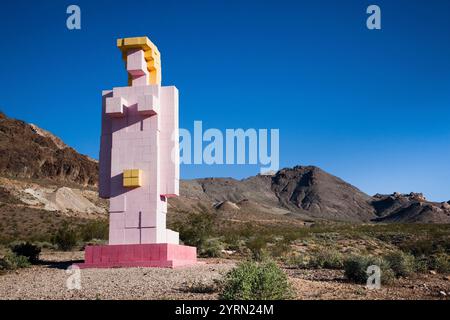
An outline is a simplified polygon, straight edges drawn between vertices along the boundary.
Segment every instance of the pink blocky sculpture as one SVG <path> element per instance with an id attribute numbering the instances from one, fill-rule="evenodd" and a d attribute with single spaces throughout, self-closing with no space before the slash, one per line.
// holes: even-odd
<path id="1" fill-rule="evenodd" d="M 114 267 L 175 267 L 196 263 L 196 248 L 180 245 L 178 233 L 166 228 L 167 199 L 179 195 L 178 89 L 173 86 L 161 86 L 161 72 L 160 53 L 154 44 L 146 37 L 118 39 L 118 44 L 126 64 L 129 86 L 115 88 L 103 92 L 102 125 L 100 156 L 99 191 L 100 197 L 110 199 L 109 222 L 109 245 L 88 246 L 85 251 L 85 263 L 78 265 L 83 268 Z"/>

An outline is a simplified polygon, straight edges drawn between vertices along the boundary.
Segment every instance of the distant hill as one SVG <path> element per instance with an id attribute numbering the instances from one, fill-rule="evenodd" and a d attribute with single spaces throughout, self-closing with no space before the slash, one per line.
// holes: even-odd
<path id="1" fill-rule="evenodd" d="M 395 193 L 391 195 L 374 195 L 372 203 L 377 211 L 377 217 L 373 221 L 384 222 L 411 223 L 450 223 L 450 202 L 437 203 L 427 201 L 422 194 L 418 193 L 403 194 Z"/>
<path id="2" fill-rule="evenodd" d="M 318 218 L 335 220 L 356 221 L 368 221 L 374 217 L 374 209 L 371 204 L 371 197 L 370 197 L 355 187 L 336 177 L 314 166 L 295 166 L 297 167 L 280 170 L 276 173 L 271 182 L 271 187 L 282 205 L 294 211 L 303 212 L 311 217 Z"/>
<path id="3" fill-rule="evenodd" d="M 230 178 L 207 178 L 181 181 L 181 196 L 170 200 L 175 209 L 181 211 L 194 211 L 207 207 L 218 212 L 229 211 L 237 214 L 240 210 L 245 216 L 249 210 L 253 213 L 271 213 L 280 216 L 289 216 L 308 221 L 326 220 L 356 222 L 439 223 L 450 223 L 450 203 L 439 203 L 427 201 L 421 193 L 382 195 L 369 196 L 350 184 L 314 166 L 298 166 L 282 169 L 272 176 L 259 175 L 241 180 Z"/>

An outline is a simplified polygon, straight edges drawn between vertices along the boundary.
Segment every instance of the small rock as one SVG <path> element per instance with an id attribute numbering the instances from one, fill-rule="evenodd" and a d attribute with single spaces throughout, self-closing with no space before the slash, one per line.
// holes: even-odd
<path id="1" fill-rule="evenodd" d="M 439 293 L 440 295 L 446 297 L 444 296 L 448 296 L 447 295 L 445 291 L 440 291 Z"/>
<path id="2" fill-rule="evenodd" d="M 450 275 L 448 276 L 444 276 L 443 279 L 449 281 L 450 281 Z"/>
<path id="3" fill-rule="evenodd" d="M 429 273 L 433 275 L 436 275 L 438 273 L 434 270 L 430 270 Z"/>

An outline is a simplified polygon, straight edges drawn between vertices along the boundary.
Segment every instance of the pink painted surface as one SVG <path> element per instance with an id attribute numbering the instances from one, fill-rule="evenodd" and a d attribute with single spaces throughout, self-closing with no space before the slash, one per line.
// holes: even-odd
<path id="1" fill-rule="evenodd" d="M 132 86 L 143 86 L 148 84 L 149 71 L 147 69 L 147 63 L 146 63 L 143 50 L 129 50 L 127 57 L 127 72 L 131 75 L 132 81 Z"/>
<path id="2" fill-rule="evenodd" d="M 125 267 L 164 267 L 169 268 L 178 267 L 196 264 L 197 262 L 195 247 L 171 244 L 145 244 L 123 245 L 115 245 L 87 246 L 85 250 L 85 262 L 80 264 L 75 264 L 81 268 L 102 268 Z"/>
<path id="3" fill-rule="evenodd" d="M 109 217 L 109 245 L 89 246 L 85 248 L 85 263 L 77 264 L 81 268 L 141 267 L 178 267 L 197 263 L 196 248 L 179 245 L 179 234 L 166 228 L 167 198 L 179 195 L 178 90 L 173 86 L 147 85 L 149 76 L 143 51 L 132 49 L 127 54 L 127 70 L 131 78 L 131 86 L 114 88 L 102 92 L 102 128 L 100 153 L 99 196 L 110 200 Z M 123 188 L 123 171 L 129 169 L 141 169 L 141 187 L 131 188 Z"/>
<path id="4" fill-rule="evenodd" d="M 177 233 L 166 228 L 167 198 L 179 195 L 178 118 L 178 91 L 175 86 L 162 87 L 158 85 L 146 85 L 149 75 L 142 50 L 129 50 L 127 58 L 127 70 L 132 79 L 132 86 L 114 88 L 103 92 L 102 131 L 101 137 L 99 191 L 100 196 L 110 200 L 110 218 L 109 245 L 168 243 L 179 244 L 179 238 Z M 135 188 L 124 188 L 122 182 L 124 169 L 142 169 L 142 186 Z"/>

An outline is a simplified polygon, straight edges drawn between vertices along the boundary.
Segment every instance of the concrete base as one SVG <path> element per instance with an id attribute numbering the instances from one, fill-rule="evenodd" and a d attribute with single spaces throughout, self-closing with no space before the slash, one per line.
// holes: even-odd
<path id="1" fill-rule="evenodd" d="M 165 244 L 140 244 L 118 245 L 103 245 L 87 246 L 85 249 L 85 262 L 81 264 L 75 264 L 81 268 L 104 268 L 127 267 L 152 267 L 173 268 L 183 266 L 197 264 L 197 253 L 195 247 L 173 244 L 163 243 Z"/>

